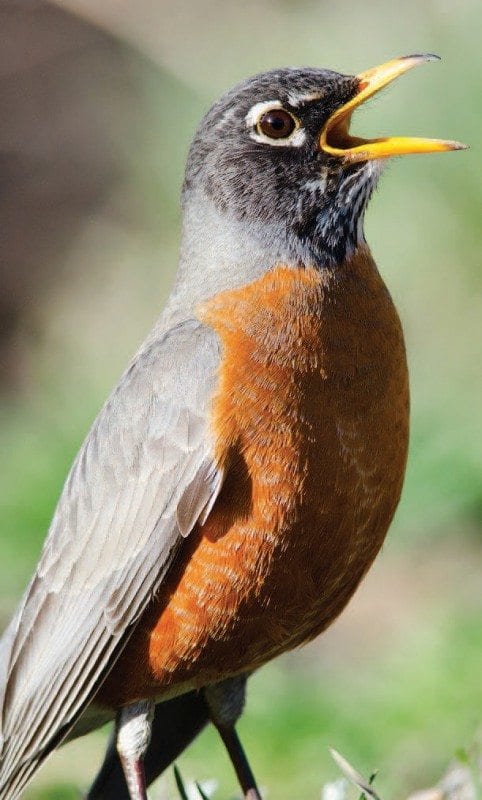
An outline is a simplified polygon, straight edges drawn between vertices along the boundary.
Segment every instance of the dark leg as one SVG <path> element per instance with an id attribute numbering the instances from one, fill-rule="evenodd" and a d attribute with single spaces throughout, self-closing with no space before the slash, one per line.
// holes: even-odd
<path id="1" fill-rule="evenodd" d="M 229 728 L 217 727 L 218 731 L 223 741 L 232 763 L 242 790 L 244 794 L 245 800 L 261 800 L 254 776 L 235 728 L 234 725 Z"/>
<path id="2" fill-rule="evenodd" d="M 236 723 L 241 715 L 245 702 L 245 689 L 247 676 L 239 676 L 205 688 L 204 693 L 211 720 L 217 729 L 225 746 L 234 768 L 246 800 L 262 800 L 254 776 L 235 728 Z"/>
<path id="3" fill-rule="evenodd" d="M 202 693 L 193 692 L 156 705 L 152 730 L 152 737 L 144 757 L 144 765 L 147 785 L 156 779 L 183 751 L 210 719 L 220 734 L 234 768 L 246 800 L 260 800 L 260 795 L 252 772 L 235 729 L 235 725 L 241 714 L 244 706 L 246 677 L 240 677 L 207 687 Z M 130 800 L 131 796 L 127 788 L 124 771 L 121 767 L 115 736 L 108 749 L 101 769 L 87 796 L 88 800 Z"/>

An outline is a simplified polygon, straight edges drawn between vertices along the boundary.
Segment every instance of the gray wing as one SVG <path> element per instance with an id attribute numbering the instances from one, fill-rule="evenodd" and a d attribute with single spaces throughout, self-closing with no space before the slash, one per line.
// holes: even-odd
<path id="1" fill-rule="evenodd" d="M 64 737 L 82 711 L 135 622 L 162 581 L 181 540 L 209 510 L 220 488 L 221 476 L 214 463 L 208 427 L 209 409 L 219 358 L 216 334 L 192 319 L 163 334 L 152 335 L 131 364 L 101 412 L 78 455 L 69 474 L 36 570 L 18 611 L 0 642 L 0 739 L 0 799 L 15 798 L 46 755 Z"/>

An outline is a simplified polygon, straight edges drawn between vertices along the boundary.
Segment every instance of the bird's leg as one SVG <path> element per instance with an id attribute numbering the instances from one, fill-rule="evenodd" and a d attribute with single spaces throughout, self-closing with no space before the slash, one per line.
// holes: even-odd
<path id="1" fill-rule="evenodd" d="M 225 746 L 234 768 L 244 795 L 245 800 L 261 800 L 261 796 L 257 787 L 256 781 L 235 728 L 236 723 L 241 715 L 245 702 L 245 696 L 246 676 L 238 676 L 204 688 L 204 693 L 211 720 L 217 729 Z"/>
<path id="2" fill-rule="evenodd" d="M 236 730 L 234 726 L 228 727 L 216 726 L 226 748 L 234 768 L 244 795 L 245 800 L 261 800 L 261 796 L 257 787 L 256 781 Z"/>
<path id="3" fill-rule="evenodd" d="M 147 800 L 145 775 L 144 771 L 143 758 L 150 743 L 152 723 L 154 712 L 154 703 L 146 700 L 123 707 L 118 713 L 116 721 L 116 746 L 125 776 L 128 789 L 131 800 Z"/>
<path id="4" fill-rule="evenodd" d="M 183 695 L 158 703 L 155 707 L 150 744 L 143 760 L 147 786 L 153 782 L 184 750 L 208 722 L 208 711 L 204 696 L 194 690 Z M 130 800 L 123 771 L 117 751 L 114 733 L 108 747 L 103 764 L 85 800 Z"/>

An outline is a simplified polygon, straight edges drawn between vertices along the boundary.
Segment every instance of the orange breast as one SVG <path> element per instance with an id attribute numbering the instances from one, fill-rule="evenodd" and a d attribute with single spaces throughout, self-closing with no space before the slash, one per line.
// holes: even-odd
<path id="1" fill-rule="evenodd" d="M 408 435 L 408 382 L 403 338 L 397 313 L 367 249 L 363 248 L 347 263 L 331 272 L 278 267 L 248 286 L 220 294 L 204 305 L 198 316 L 217 331 L 223 347 L 218 390 L 213 402 L 212 426 L 218 460 L 224 467 L 227 480 L 207 523 L 190 536 L 159 595 L 148 610 L 100 694 L 101 701 L 112 705 L 189 686 L 199 686 L 259 665 L 280 652 L 304 642 L 322 631 L 342 610 L 380 548 L 398 502 L 404 476 Z"/>

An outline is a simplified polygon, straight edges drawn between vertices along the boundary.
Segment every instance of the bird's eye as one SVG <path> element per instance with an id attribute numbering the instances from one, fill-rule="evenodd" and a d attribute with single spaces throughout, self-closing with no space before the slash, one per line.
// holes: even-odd
<path id="1" fill-rule="evenodd" d="M 287 138 L 294 130 L 297 126 L 297 122 L 289 112 L 283 109 L 275 108 L 264 113 L 260 118 L 257 123 L 258 132 L 272 139 L 278 139 Z"/>

